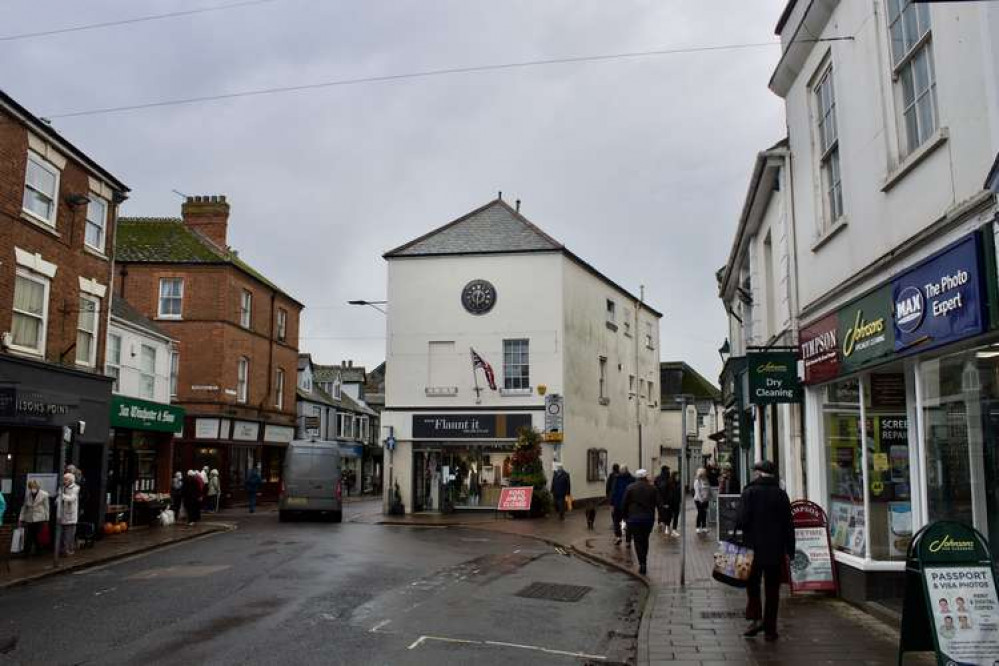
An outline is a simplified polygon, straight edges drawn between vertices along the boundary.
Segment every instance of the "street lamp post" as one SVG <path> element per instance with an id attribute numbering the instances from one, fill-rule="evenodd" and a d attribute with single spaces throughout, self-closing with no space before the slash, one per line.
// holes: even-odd
<path id="1" fill-rule="evenodd" d="M 395 442 L 393 426 L 388 426 L 390 443 L 387 447 L 389 450 L 389 455 L 388 484 L 382 483 L 383 501 L 383 512 L 387 512 L 387 507 L 391 505 L 391 500 L 385 498 L 391 498 L 394 489 L 393 480 L 393 469 Z M 358 306 L 368 306 L 378 311 L 384 315 L 387 315 L 386 310 L 380 306 L 387 305 L 387 300 L 372 301 L 361 299 L 354 299 L 347 302 L 349 305 Z M 363 460 L 362 462 L 362 474 L 363 472 Z M 383 478 L 384 476 L 384 466 L 383 468 Z"/>
<path id="2" fill-rule="evenodd" d="M 373 308 L 383 314 L 387 314 L 385 310 L 378 306 L 387 304 L 387 301 L 382 300 L 380 301 L 371 301 L 360 299 L 356 299 L 347 301 L 348 305 L 361 306 L 368 306 Z"/>
<path id="3" fill-rule="evenodd" d="M 687 402 L 692 396 L 685 394 L 681 394 L 674 399 L 681 405 L 681 435 L 682 439 L 680 469 L 681 504 L 680 509 L 681 537 L 680 580 L 681 587 L 685 587 L 685 566 L 688 532 L 686 526 L 686 481 L 688 474 L 687 466 L 688 462 L 687 409 Z"/>

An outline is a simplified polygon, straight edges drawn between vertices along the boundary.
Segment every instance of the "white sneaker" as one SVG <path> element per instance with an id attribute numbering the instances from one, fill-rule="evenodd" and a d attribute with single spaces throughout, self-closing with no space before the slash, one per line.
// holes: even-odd
<path id="1" fill-rule="evenodd" d="M 673 530 L 672 532 L 672 536 L 677 537 L 679 537 L 680 536 L 680 532 L 676 530 Z"/>

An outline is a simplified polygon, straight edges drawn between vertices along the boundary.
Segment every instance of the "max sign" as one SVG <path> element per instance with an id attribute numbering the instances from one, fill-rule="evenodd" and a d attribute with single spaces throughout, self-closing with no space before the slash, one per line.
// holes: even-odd
<path id="1" fill-rule="evenodd" d="M 892 283 L 891 290 L 894 330 L 894 351 L 899 352 L 928 348 L 980 333 L 984 330 L 984 317 L 982 312 L 983 294 L 978 266 L 979 244 L 978 236 L 973 234 L 937 254 L 898 277 Z"/>

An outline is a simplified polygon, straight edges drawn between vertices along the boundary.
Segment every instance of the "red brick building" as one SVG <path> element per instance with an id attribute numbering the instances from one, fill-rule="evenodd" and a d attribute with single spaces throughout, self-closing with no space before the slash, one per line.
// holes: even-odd
<path id="1" fill-rule="evenodd" d="M 224 196 L 189 197 L 182 207 L 182 218 L 120 218 L 117 242 L 116 291 L 178 342 L 179 350 L 175 402 L 187 410 L 183 437 L 176 441 L 173 460 L 176 471 L 206 466 L 220 470 L 224 499 L 243 499 L 245 476 L 254 463 L 261 463 L 264 495 L 276 497 L 285 450 L 294 435 L 299 319 L 303 305 L 248 265 L 226 244 L 230 207 Z"/>
<path id="2" fill-rule="evenodd" d="M 94 522 L 102 515 L 103 482 L 109 426 L 111 383 L 103 374 L 113 263 L 113 243 L 118 205 L 125 199 L 128 188 L 99 164 L 4 93 L 0 91 L 0 490 L 7 500 L 8 514 L 16 512 L 23 500 L 28 474 L 46 474 L 45 483 L 51 482 L 59 471 L 59 444 L 64 438 L 64 426 L 71 426 L 72 442 L 62 450 L 66 460 L 81 466 L 88 481 L 84 489 L 84 516 Z"/>

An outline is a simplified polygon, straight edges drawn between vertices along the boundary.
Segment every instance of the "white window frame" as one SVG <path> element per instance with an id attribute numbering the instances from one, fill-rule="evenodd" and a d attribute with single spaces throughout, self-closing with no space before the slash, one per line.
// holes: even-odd
<path id="1" fill-rule="evenodd" d="M 96 367 L 97 345 L 100 326 L 101 299 L 88 294 L 79 293 L 79 310 L 77 320 L 77 339 L 75 352 L 76 356 L 75 365 L 87 367 Z M 91 338 L 90 353 L 88 358 L 81 360 L 79 353 L 79 337 L 81 333 L 88 334 Z M 84 311 L 85 303 L 89 303 L 87 307 L 92 306 L 94 315 L 93 320 L 93 330 L 86 330 L 81 327 L 81 317 Z"/>
<path id="2" fill-rule="evenodd" d="M 175 399 L 178 395 L 179 362 L 180 354 L 176 348 L 170 350 L 170 397 Z"/>
<path id="3" fill-rule="evenodd" d="M 275 407 L 279 409 L 283 408 L 285 377 L 285 370 L 279 367 L 276 371 L 275 386 L 276 390 L 275 403 Z"/>
<path id="4" fill-rule="evenodd" d="M 278 341 L 285 341 L 287 336 L 287 311 L 282 308 L 278 308 L 277 313 L 277 337 Z"/>
<path id="5" fill-rule="evenodd" d="M 237 389 L 236 402 L 243 404 L 248 402 L 249 369 L 250 361 L 246 356 L 238 358 L 237 369 Z"/>
<path id="6" fill-rule="evenodd" d="M 145 399 L 154 400 L 156 388 L 156 373 L 157 351 L 155 346 L 144 344 L 140 344 L 139 360 L 138 364 L 139 374 L 139 397 Z M 152 365 L 151 371 L 144 366 L 145 360 L 144 354 L 147 350 L 151 351 Z M 146 391 L 147 386 L 149 390 Z"/>
<path id="7" fill-rule="evenodd" d="M 184 278 L 178 277 L 160 277 L 159 282 L 157 317 L 160 319 L 182 319 L 183 315 L 183 303 L 185 284 Z M 178 283 L 180 286 L 179 295 L 164 296 L 164 285 L 167 283 Z M 171 301 L 179 301 L 179 312 L 175 313 L 171 312 L 164 312 L 164 299 Z"/>
<path id="8" fill-rule="evenodd" d="M 121 358 L 122 344 L 123 339 L 121 335 L 116 333 L 109 333 L 108 337 L 105 364 L 105 375 L 113 378 L 112 393 L 118 393 L 120 389 Z M 116 345 L 111 341 L 117 340 Z"/>
<path id="9" fill-rule="evenodd" d="M 49 279 L 26 269 L 16 268 L 16 277 L 26 279 L 41 284 L 43 288 L 43 304 L 41 320 L 41 325 L 39 329 L 38 347 L 27 347 L 15 344 L 12 337 L 11 350 L 38 356 L 44 356 L 46 351 L 46 343 L 48 328 L 48 311 L 51 283 Z M 36 314 L 20 311 L 14 308 L 13 315 L 18 315 L 38 319 Z M 15 295 L 16 293 L 16 279 L 15 281 Z M 16 295 L 14 300 L 16 304 Z"/>
<path id="10" fill-rule="evenodd" d="M 531 389 L 530 374 L 530 342 L 528 338 L 503 339 L 503 390 L 527 390 Z M 511 353 L 517 354 L 517 362 L 510 362 Z M 526 367 L 526 377 L 522 376 L 520 369 Z M 515 368 L 518 372 L 510 374 Z M 507 348 L 514 347 L 514 349 Z"/>
<path id="11" fill-rule="evenodd" d="M 819 235 L 823 234 L 831 228 L 843 217 L 844 211 L 842 180 L 842 168 L 836 111 L 836 91 L 834 77 L 834 67 L 829 61 L 821 66 L 820 73 L 811 89 L 815 112 L 815 130 L 823 214 L 820 219 Z"/>
<path id="12" fill-rule="evenodd" d="M 102 198 L 92 193 L 91 192 L 86 214 L 84 240 L 85 245 L 103 254 L 106 247 L 106 234 L 108 214 L 108 203 Z M 90 229 L 95 227 L 99 229 L 99 242 L 95 244 L 88 242 L 88 233 Z M 91 209 L 95 206 L 100 206 L 102 211 L 101 218 L 99 222 L 92 219 Z"/>
<path id="13" fill-rule="evenodd" d="M 609 397 L 607 394 L 607 378 L 606 374 L 607 368 L 607 356 L 599 356 L 598 361 L 599 368 L 598 399 L 599 403 L 604 405 L 609 404 Z"/>
<path id="14" fill-rule="evenodd" d="M 252 305 L 253 295 L 251 291 L 246 289 L 243 289 L 240 296 L 240 326 L 247 329 L 251 329 L 252 319 Z"/>
<path id="15" fill-rule="evenodd" d="M 888 46 L 898 123 L 899 153 L 903 158 L 914 153 L 929 142 L 940 127 L 935 66 L 933 55 L 931 5 L 910 0 L 886 0 L 888 7 L 885 14 L 887 24 Z M 897 24 L 904 43 L 909 36 L 905 35 L 905 11 L 910 9 L 916 13 L 916 29 L 925 28 L 923 32 L 914 38 L 908 49 L 896 54 L 892 30 Z M 915 68 L 920 57 L 925 57 L 929 85 L 919 94 L 915 87 Z M 932 126 L 928 129 L 922 127 L 919 104 L 928 97 L 926 101 L 930 106 Z M 907 76 L 912 78 L 913 101 L 907 105 L 904 98 L 905 80 Z M 911 108 L 913 112 L 916 124 L 916 138 L 911 137 L 905 115 Z M 898 7 L 901 2 L 899 13 L 895 20 L 891 19 L 892 7 Z M 920 26 L 920 12 L 924 12 L 925 26 Z"/>
<path id="16" fill-rule="evenodd" d="M 25 171 L 25 183 L 22 195 L 22 212 L 45 225 L 55 229 L 57 221 L 61 172 L 59 168 L 34 151 L 28 150 Z M 39 167 L 53 175 L 55 181 L 54 185 L 55 191 L 51 195 L 36 189 L 28 184 L 27 172 L 32 162 Z M 52 213 L 50 218 L 44 217 L 31 210 L 24 205 L 24 196 L 29 189 L 50 199 L 52 203 Z"/>

